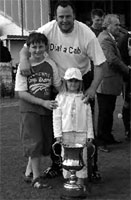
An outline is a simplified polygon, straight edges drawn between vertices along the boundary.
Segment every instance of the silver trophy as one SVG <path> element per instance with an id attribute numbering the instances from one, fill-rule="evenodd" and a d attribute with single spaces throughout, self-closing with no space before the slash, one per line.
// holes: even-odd
<path id="1" fill-rule="evenodd" d="M 67 200 L 79 198 L 79 199 L 84 198 L 86 198 L 86 192 L 84 186 L 77 183 L 78 177 L 77 179 L 76 172 L 80 170 L 84 167 L 83 154 L 83 150 L 85 146 L 86 145 L 78 144 L 79 143 L 74 144 L 70 143 L 69 145 L 64 143 L 62 146 L 64 150 L 64 154 L 62 163 L 63 169 L 68 170 L 70 173 L 69 179 L 64 183 L 63 189 L 61 195 L 61 199 L 65 199 Z M 53 150 L 56 156 L 60 156 L 60 148 L 61 144 L 57 142 L 53 144 Z M 95 147 L 94 145 L 90 145 L 89 148 L 87 145 L 87 150 L 91 157 L 93 156 L 95 151 Z M 90 164 L 91 166 L 91 163 Z"/>
<path id="2" fill-rule="evenodd" d="M 82 198 L 86 197 L 86 193 L 85 193 L 83 185 L 77 184 L 77 179 L 78 179 L 76 175 L 76 171 L 78 171 L 82 169 L 84 165 L 83 158 L 83 148 L 85 147 L 80 144 L 77 144 L 72 146 L 64 145 L 63 144 L 64 152 L 64 157 L 62 165 L 64 169 L 68 170 L 70 172 L 70 176 L 66 183 L 64 183 L 64 187 L 63 192 L 61 196 L 62 199 L 70 199 L 75 198 L 77 197 Z"/>

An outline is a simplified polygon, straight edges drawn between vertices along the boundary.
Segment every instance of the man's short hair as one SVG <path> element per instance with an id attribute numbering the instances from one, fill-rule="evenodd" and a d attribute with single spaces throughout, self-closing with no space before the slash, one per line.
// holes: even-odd
<path id="1" fill-rule="evenodd" d="M 64 8 L 68 6 L 70 6 L 72 8 L 74 15 L 75 13 L 75 8 L 73 4 L 70 0 L 60 0 L 56 3 L 54 11 L 55 17 L 57 13 L 57 9 L 59 5 L 60 6 Z"/>
<path id="2" fill-rule="evenodd" d="M 91 16 L 93 19 L 95 15 L 96 16 L 103 17 L 104 15 L 104 13 L 102 9 L 93 9 L 91 12 Z"/>

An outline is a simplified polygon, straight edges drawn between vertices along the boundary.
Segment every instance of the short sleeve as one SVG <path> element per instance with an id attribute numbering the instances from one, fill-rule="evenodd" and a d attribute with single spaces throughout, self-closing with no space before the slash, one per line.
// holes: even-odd
<path id="1" fill-rule="evenodd" d="M 28 90 L 27 83 L 27 77 L 21 75 L 20 68 L 20 67 L 19 65 L 17 71 L 16 76 L 15 87 L 15 91 L 27 91 Z"/>
<path id="2" fill-rule="evenodd" d="M 48 61 L 51 66 L 52 66 L 53 72 L 53 84 L 55 87 L 59 87 L 61 84 L 61 78 L 58 71 L 58 67 L 57 66 L 53 60 L 49 59 Z"/>
<path id="3" fill-rule="evenodd" d="M 92 61 L 93 61 L 94 65 L 96 65 L 96 66 L 101 64 L 105 62 L 106 60 L 104 53 L 97 38 L 95 37 L 88 43 L 87 50 L 87 54 Z"/>

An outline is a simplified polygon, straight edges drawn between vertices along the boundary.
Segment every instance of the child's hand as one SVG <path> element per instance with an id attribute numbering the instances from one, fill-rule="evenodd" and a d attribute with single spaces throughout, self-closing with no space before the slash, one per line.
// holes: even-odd
<path id="1" fill-rule="evenodd" d="M 44 100 L 43 105 L 45 107 L 50 110 L 56 109 L 58 105 L 57 101 L 53 100 L 49 101 L 51 100 Z"/>
<path id="2" fill-rule="evenodd" d="M 93 142 L 93 138 L 88 138 L 87 141 L 88 145 L 89 144 Z"/>
<path id="3" fill-rule="evenodd" d="M 56 140 L 57 142 L 62 143 L 62 137 L 57 137 Z"/>

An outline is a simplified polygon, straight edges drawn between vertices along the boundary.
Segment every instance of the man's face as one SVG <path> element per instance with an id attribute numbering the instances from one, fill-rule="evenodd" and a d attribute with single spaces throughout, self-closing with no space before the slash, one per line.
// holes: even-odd
<path id="1" fill-rule="evenodd" d="M 96 15 L 94 17 L 93 15 L 92 22 L 93 22 L 92 26 L 96 29 L 101 29 L 102 28 L 103 18 L 104 17 L 100 17 Z"/>
<path id="2" fill-rule="evenodd" d="M 63 33 L 68 33 L 72 32 L 74 25 L 74 21 L 75 17 L 72 9 L 70 6 L 64 7 L 66 8 L 59 6 L 58 7 L 56 13 L 56 18 L 58 25 L 60 29 Z"/>
<path id="3" fill-rule="evenodd" d="M 115 37 L 119 36 L 120 32 L 120 22 L 118 18 L 113 18 L 111 23 L 108 27 L 107 29 L 108 29 L 111 34 Z"/>

